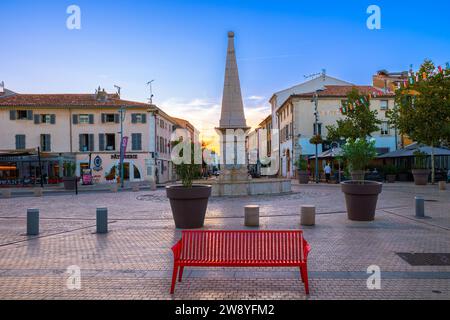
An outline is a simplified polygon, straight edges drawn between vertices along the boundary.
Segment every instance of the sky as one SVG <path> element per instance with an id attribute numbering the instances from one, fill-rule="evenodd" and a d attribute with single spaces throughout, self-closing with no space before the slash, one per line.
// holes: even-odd
<path id="1" fill-rule="evenodd" d="M 115 93 L 114 85 L 122 86 L 122 98 L 141 102 L 148 101 L 149 90 L 145 83 L 153 79 L 154 102 L 170 115 L 190 120 L 208 140 L 215 135 L 214 128 L 219 123 L 226 57 L 227 32 L 233 30 L 236 35 L 236 50 L 246 115 L 249 125 L 255 126 L 269 114 L 269 100 L 273 93 L 305 81 L 305 75 L 313 74 L 325 69 L 329 75 L 357 84 L 370 85 L 372 76 L 378 70 L 400 71 L 409 69 L 411 64 L 417 68 L 426 57 L 442 65 L 450 60 L 450 20 L 445 16 L 450 10 L 449 0 L 408 1 L 376 0 L 269 1 L 237 0 L 222 1 L 208 0 L 174 1 L 95 0 L 13 1 L 1 0 L 0 8 L 0 81 L 4 81 L 7 88 L 20 93 L 93 93 L 98 86 Z M 71 5 L 77 5 L 81 11 L 81 30 L 71 30 L 66 27 L 67 9 Z M 369 5 L 378 5 L 381 10 L 381 30 L 368 30 L 366 23 L 370 15 L 366 12 Z"/>

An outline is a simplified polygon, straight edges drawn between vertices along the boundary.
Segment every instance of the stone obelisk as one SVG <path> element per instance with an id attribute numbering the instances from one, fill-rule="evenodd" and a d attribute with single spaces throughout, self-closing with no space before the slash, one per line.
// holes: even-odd
<path id="1" fill-rule="evenodd" d="M 244 181 L 248 180 L 248 173 L 245 149 L 245 137 L 250 128 L 247 125 L 245 117 L 237 63 L 234 42 L 234 32 L 228 32 L 228 46 L 226 62 L 225 78 L 221 114 L 220 125 L 216 130 L 220 135 L 221 169 L 221 180 L 226 181 Z"/>

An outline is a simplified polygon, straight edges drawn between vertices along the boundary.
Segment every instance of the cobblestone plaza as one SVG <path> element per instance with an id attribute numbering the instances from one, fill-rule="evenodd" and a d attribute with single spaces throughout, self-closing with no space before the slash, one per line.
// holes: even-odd
<path id="1" fill-rule="evenodd" d="M 105 192 L 37 197 L 25 197 L 0 200 L 0 299 L 269 299 L 450 299 L 450 264 L 439 266 L 411 266 L 396 253 L 448 253 L 450 248 L 450 191 L 439 191 L 436 186 L 419 187 L 399 183 L 385 186 L 380 198 L 375 222 L 351 222 L 346 217 L 344 197 L 338 185 L 293 185 L 293 192 L 286 195 L 219 198 L 210 198 L 205 229 L 244 229 L 244 205 L 256 204 L 261 207 L 261 229 L 302 229 L 312 248 L 309 258 L 310 296 L 305 296 L 297 268 L 219 268 L 215 269 L 187 268 L 183 282 L 178 284 L 174 297 L 169 294 L 170 281 L 173 261 L 171 247 L 180 237 L 180 231 L 175 229 L 168 200 L 164 190 L 114 193 Z M 40 236 L 26 237 L 26 208 L 39 208 L 41 217 Z M 101 236 L 95 233 L 95 213 L 97 207 L 107 207 L 109 211 L 109 233 Z M 305 204 L 317 205 L 316 227 L 300 227 L 300 206 Z M 374 265 L 381 268 L 381 290 L 367 289 L 367 268 Z M 81 289 L 67 287 L 69 266 L 79 266 L 81 273 Z M 426 198 L 426 219 L 415 219 L 414 214 L 414 198 L 417 194 Z"/>

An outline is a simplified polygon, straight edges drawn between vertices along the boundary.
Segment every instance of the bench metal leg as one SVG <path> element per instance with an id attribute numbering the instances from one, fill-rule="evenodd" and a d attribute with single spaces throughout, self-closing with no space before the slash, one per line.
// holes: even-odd
<path id="1" fill-rule="evenodd" d="M 174 294 L 175 287 L 178 273 L 178 266 L 175 265 L 174 267 L 172 281 L 170 294 Z"/>
<path id="2" fill-rule="evenodd" d="M 307 266 L 306 264 L 302 266 L 301 269 L 302 278 L 304 283 L 305 289 L 306 294 L 309 295 L 309 286 L 308 279 Z"/>
<path id="3" fill-rule="evenodd" d="M 179 282 L 182 282 L 183 273 L 184 269 L 184 266 L 182 266 L 180 267 L 179 276 Z"/>

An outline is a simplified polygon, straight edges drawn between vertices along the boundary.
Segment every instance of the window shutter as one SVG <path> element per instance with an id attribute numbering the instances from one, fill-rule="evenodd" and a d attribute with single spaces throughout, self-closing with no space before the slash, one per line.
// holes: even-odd
<path id="1" fill-rule="evenodd" d="M 137 118 L 136 114 L 132 114 L 131 116 L 132 120 L 131 118 L 132 122 L 132 124 L 136 124 L 137 122 Z"/>
<path id="2" fill-rule="evenodd" d="M 10 110 L 10 120 L 16 120 L 16 110 Z"/>
<path id="3" fill-rule="evenodd" d="M 106 114 L 102 113 L 101 116 L 101 122 L 104 123 L 106 122 Z"/>
<path id="4" fill-rule="evenodd" d="M 142 114 L 142 122 L 144 125 L 147 121 L 146 122 L 147 116 L 144 112 L 144 114 Z"/>
<path id="5" fill-rule="evenodd" d="M 73 121 L 72 120 L 73 124 L 78 124 L 78 115 L 74 114 L 72 117 Z"/>
<path id="6" fill-rule="evenodd" d="M 56 115 L 54 114 L 51 115 L 50 123 L 52 124 L 56 124 Z"/>
<path id="7" fill-rule="evenodd" d="M 82 152 L 83 152 L 83 148 L 82 139 L 83 135 L 81 134 L 79 134 L 79 151 Z"/>
<path id="8" fill-rule="evenodd" d="M 105 135 L 103 134 L 99 134 L 99 151 L 104 151 L 105 149 Z"/>
<path id="9" fill-rule="evenodd" d="M 137 137 L 136 139 L 136 134 L 133 133 L 132 136 L 132 149 L 133 151 L 136 150 L 136 143 Z"/>
<path id="10" fill-rule="evenodd" d="M 33 111 L 31 110 L 27 110 L 27 120 L 33 120 Z"/>
<path id="11" fill-rule="evenodd" d="M 21 150 L 26 148 L 26 146 L 25 135 L 16 135 L 16 149 Z"/>
<path id="12" fill-rule="evenodd" d="M 94 116 L 95 115 L 91 114 L 89 116 L 89 124 L 94 124 Z"/>
<path id="13" fill-rule="evenodd" d="M 34 114 L 34 124 L 39 124 L 40 122 L 40 115 L 38 114 Z"/>
<path id="14" fill-rule="evenodd" d="M 45 140 L 45 151 L 50 152 L 51 150 L 51 136 L 50 134 L 46 134 L 45 137 L 44 142 Z"/>
<path id="15" fill-rule="evenodd" d="M 94 151 L 94 134 L 89 134 L 89 151 Z"/>
<path id="16" fill-rule="evenodd" d="M 142 134 L 138 133 L 140 134 L 137 134 L 137 146 L 136 150 L 142 150 Z"/>
<path id="17" fill-rule="evenodd" d="M 115 123 L 120 123 L 120 115 L 119 114 L 115 114 L 114 116 L 115 120 Z"/>

